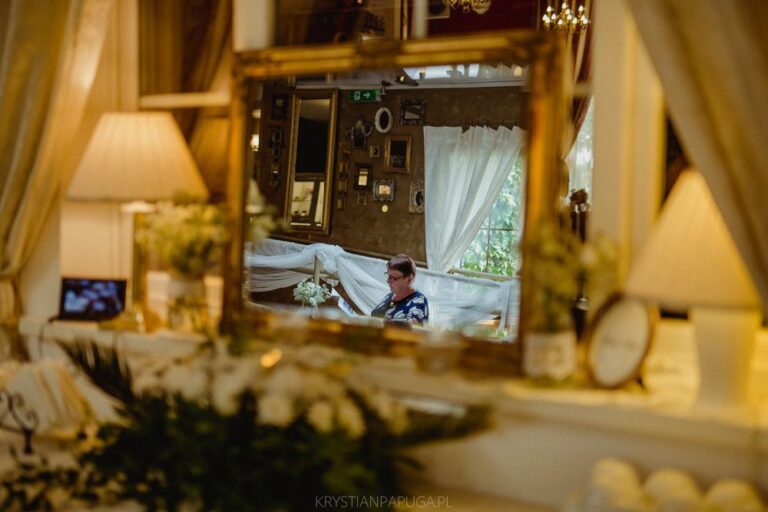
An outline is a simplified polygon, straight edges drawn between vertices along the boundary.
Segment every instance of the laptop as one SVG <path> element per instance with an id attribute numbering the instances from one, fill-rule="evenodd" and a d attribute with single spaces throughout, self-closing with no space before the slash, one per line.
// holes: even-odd
<path id="1" fill-rule="evenodd" d="M 61 291 L 59 305 L 59 313 L 55 320 L 90 321 L 101 321 L 113 318 L 120 314 L 125 309 L 126 289 L 127 283 L 125 279 L 106 279 L 71 277 L 62 277 Z"/>

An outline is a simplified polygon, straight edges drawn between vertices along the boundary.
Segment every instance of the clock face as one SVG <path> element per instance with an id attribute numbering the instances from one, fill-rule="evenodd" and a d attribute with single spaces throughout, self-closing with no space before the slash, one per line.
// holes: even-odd
<path id="1" fill-rule="evenodd" d="M 610 300 L 598 311 L 591 327 L 588 339 L 587 363 L 594 382 L 602 387 L 615 388 L 639 377 L 643 360 L 648 352 L 653 335 L 657 314 L 655 310 L 638 299 L 617 295 Z"/>

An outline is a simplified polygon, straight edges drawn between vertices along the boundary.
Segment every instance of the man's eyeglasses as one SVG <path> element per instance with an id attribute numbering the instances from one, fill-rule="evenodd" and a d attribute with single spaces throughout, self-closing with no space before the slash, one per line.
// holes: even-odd
<path id="1" fill-rule="evenodd" d="M 394 282 L 405 278 L 405 276 L 401 276 L 399 277 L 393 276 L 387 273 L 385 273 L 387 282 Z"/>

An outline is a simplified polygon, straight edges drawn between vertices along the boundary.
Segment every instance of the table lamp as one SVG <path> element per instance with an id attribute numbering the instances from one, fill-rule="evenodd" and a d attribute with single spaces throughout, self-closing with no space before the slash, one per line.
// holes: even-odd
<path id="1" fill-rule="evenodd" d="M 633 266 L 627 285 L 627 293 L 670 308 L 689 309 L 698 353 L 699 387 L 695 405 L 696 409 L 717 412 L 743 410 L 748 406 L 748 387 L 755 335 L 760 325 L 760 301 L 749 275 L 703 177 L 690 168 L 681 174 L 670 195 L 653 230 Z"/>
<path id="2" fill-rule="evenodd" d="M 141 304 L 143 299 L 140 247 L 135 242 L 136 223 L 141 221 L 140 213 L 148 210 L 140 205 L 165 200 L 170 200 L 179 194 L 203 200 L 207 199 L 208 192 L 180 129 L 171 114 L 166 112 L 107 112 L 101 116 L 80 162 L 66 194 L 67 199 L 76 201 L 113 202 L 121 203 L 126 211 L 134 214 L 133 226 L 131 282 L 125 313 L 115 321 L 115 327 L 141 331 L 145 329 Z"/>

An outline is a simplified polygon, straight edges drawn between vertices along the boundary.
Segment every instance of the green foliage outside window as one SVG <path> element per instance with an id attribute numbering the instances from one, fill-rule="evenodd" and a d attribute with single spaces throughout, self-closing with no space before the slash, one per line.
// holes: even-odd
<path id="1" fill-rule="evenodd" d="M 509 276 L 514 276 L 519 269 L 521 260 L 519 246 L 523 225 L 524 199 L 523 181 L 524 159 L 521 157 L 515 160 L 511 171 L 488 216 L 462 258 L 459 266 L 463 269 Z"/>

